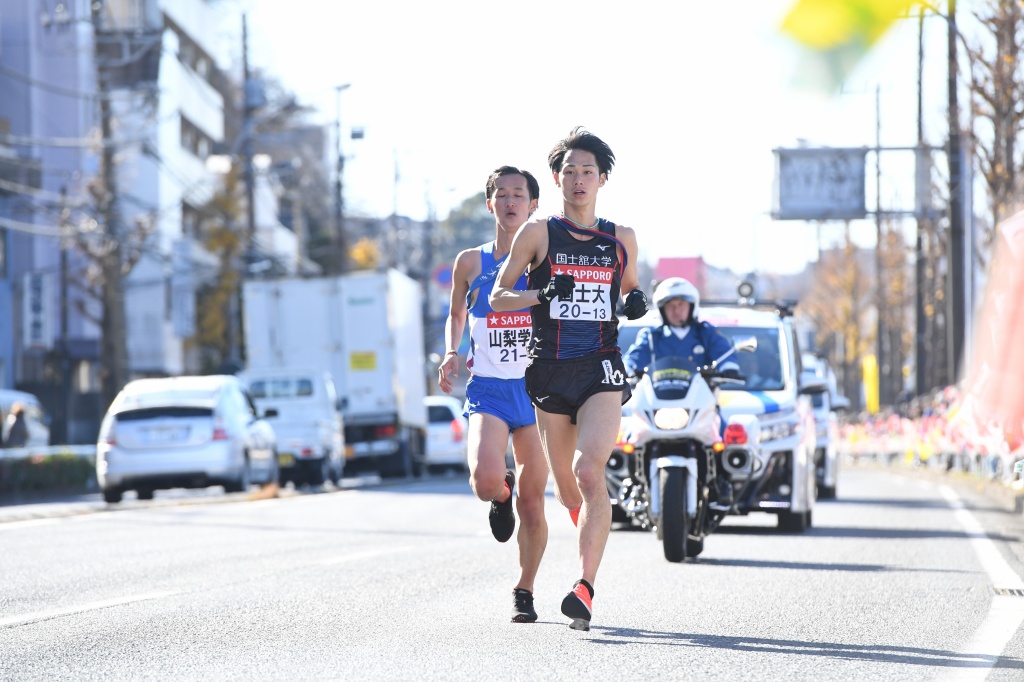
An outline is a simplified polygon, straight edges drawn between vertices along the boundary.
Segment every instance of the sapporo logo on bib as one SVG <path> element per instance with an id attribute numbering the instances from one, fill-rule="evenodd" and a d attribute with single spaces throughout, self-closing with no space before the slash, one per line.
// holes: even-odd
<path id="1" fill-rule="evenodd" d="M 528 353 L 532 332 L 532 316 L 527 310 L 517 312 L 491 312 L 486 315 L 487 338 L 487 354 L 492 363 L 497 364 L 525 362 L 528 358 Z"/>
<path id="2" fill-rule="evenodd" d="M 552 319 L 594 321 L 599 322 L 613 320 L 613 303 L 611 299 L 611 290 L 614 268 L 587 266 L 566 266 L 554 269 L 553 274 L 567 274 L 574 277 L 575 286 L 570 299 L 555 298 L 550 303 L 550 315 Z"/>

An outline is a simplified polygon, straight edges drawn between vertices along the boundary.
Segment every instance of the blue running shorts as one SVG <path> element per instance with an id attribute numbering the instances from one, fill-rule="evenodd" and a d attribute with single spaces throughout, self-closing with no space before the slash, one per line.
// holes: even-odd
<path id="1" fill-rule="evenodd" d="M 467 383 L 467 398 L 463 415 L 467 417 L 473 413 L 483 413 L 495 416 L 503 420 L 512 431 L 524 426 L 529 426 L 536 423 L 535 411 L 526 391 L 524 378 L 506 379 L 473 375 Z"/>

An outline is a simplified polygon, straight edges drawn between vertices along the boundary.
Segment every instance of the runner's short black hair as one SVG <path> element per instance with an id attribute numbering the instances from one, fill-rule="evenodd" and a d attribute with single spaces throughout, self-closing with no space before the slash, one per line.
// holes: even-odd
<path id="1" fill-rule="evenodd" d="M 600 173 L 608 177 L 615 163 L 615 155 L 607 144 L 595 135 L 587 131 L 580 125 L 571 130 L 568 136 L 556 144 L 549 154 L 548 160 L 550 168 L 553 173 L 560 172 L 566 154 L 571 150 L 577 150 L 588 151 L 594 154 Z"/>
<path id="2" fill-rule="evenodd" d="M 491 199 L 495 193 L 497 188 L 496 184 L 498 179 L 503 176 L 516 174 L 522 176 L 526 179 L 529 198 L 532 200 L 539 200 L 539 184 L 535 177 L 527 171 L 519 169 L 513 166 L 505 165 L 494 170 L 488 178 L 485 188 L 485 199 Z"/>

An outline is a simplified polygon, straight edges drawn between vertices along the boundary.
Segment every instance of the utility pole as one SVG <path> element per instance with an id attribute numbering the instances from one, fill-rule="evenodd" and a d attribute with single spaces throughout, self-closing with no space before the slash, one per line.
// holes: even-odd
<path id="1" fill-rule="evenodd" d="M 336 87 L 336 112 L 335 131 L 336 153 L 336 172 L 334 194 L 334 232 L 335 250 L 338 274 L 343 274 L 347 269 L 347 248 L 345 228 L 345 216 L 343 187 L 344 157 L 341 142 L 342 138 L 341 115 L 341 93 L 348 88 L 351 84 L 343 84 Z"/>
<path id="2" fill-rule="evenodd" d="M 72 388 L 69 351 L 68 262 L 68 245 L 70 226 L 66 187 L 62 187 L 60 193 L 61 198 L 60 205 L 60 273 L 60 362 L 60 390 L 61 394 L 59 426 L 56 441 L 62 443 L 70 443 L 71 392 Z"/>
<path id="3" fill-rule="evenodd" d="M 256 233 L 255 202 L 253 155 L 253 133 L 252 126 L 256 100 L 254 85 L 251 76 L 248 55 L 247 15 L 243 13 L 242 17 L 243 87 L 243 105 L 242 109 L 243 119 L 241 133 L 243 137 L 243 146 L 244 180 L 246 196 L 247 236 L 245 272 L 255 259 Z"/>
<path id="4" fill-rule="evenodd" d="M 928 388 L 927 384 L 928 350 L 926 328 L 927 322 L 924 299 L 926 268 L 924 248 L 924 232 L 928 228 L 931 218 L 927 213 L 930 203 L 927 199 L 929 194 L 930 160 L 926 155 L 924 146 L 923 113 L 924 15 L 925 9 L 921 6 L 919 13 L 917 92 L 917 156 L 916 205 L 915 280 L 915 396 L 923 396 Z"/>
<path id="5" fill-rule="evenodd" d="M 875 212 L 876 232 L 875 271 L 876 333 L 876 352 L 879 405 L 884 405 L 893 402 L 889 394 L 889 361 L 885 354 L 884 340 L 886 331 L 883 317 L 885 290 L 884 266 L 882 257 L 883 243 L 883 231 L 881 211 L 881 169 L 880 165 L 881 143 L 880 100 L 880 86 L 876 86 L 876 150 L 875 154 L 876 166 L 876 208 Z"/>
<path id="6" fill-rule="evenodd" d="M 97 95 L 99 103 L 102 152 L 100 160 L 98 210 L 110 248 L 102 259 L 103 293 L 102 357 L 107 375 L 104 385 L 104 398 L 109 403 L 128 380 L 127 329 L 123 290 L 123 263 L 117 187 L 114 163 L 110 77 L 106 58 L 99 47 L 107 32 L 103 29 L 102 18 L 104 2 L 96 0 L 90 4 L 94 39 L 93 52 L 97 77 Z"/>
<path id="7" fill-rule="evenodd" d="M 966 321 L 965 310 L 966 284 L 965 280 L 964 215 L 962 179 L 962 152 L 960 134 L 958 100 L 958 68 L 957 47 L 956 0 L 948 0 L 948 130 L 949 195 L 949 300 L 950 316 L 948 327 L 950 337 L 948 366 L 950 370 L 948 379 L 951 384 L 959 379 L 963 353 Z"/>

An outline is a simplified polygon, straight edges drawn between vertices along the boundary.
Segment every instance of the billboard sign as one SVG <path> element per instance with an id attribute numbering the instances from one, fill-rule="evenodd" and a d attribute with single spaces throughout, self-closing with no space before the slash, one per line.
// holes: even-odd
<path id="1" fill-rule="evenodd" d="M 772 216 L 780 220 L 840 220 L 863 219 L 867 214 L 865 203 L 865 184 L 866 148 L 796 148 L 792 149 L 776 149 L 776 193 Z"/>

